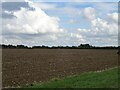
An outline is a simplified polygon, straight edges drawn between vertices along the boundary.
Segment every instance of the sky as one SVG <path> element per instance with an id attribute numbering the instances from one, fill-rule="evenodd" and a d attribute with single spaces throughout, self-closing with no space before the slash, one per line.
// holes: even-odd
<path id="1" fill-rule="evenodd" d="M 54 46 L 78 46 L 78 45 L 87 43 L 91 45 L 98 46 L 117 46 L 118 44 L 118 0 L 108 0 L 105 2 L 102 0 L 92 0 L 94 1 L 90 2 L 87 0 L 82 1 L 78 0 L 70 0 L 65 2 L 65 1 L 61 2 L 58 0 L 58 2 L 53 1 L 51 2 L 48 0 L 34 0 L 32 1 L 28 0 L 24 0 L 21 2 L 7 2 L 7 0 L 2 1 L 2 32 L 0 35 L 1 38 L 2 36 L 2 44 L 12 44 L 14 45 L 21 44 L 29 46 L 37 46 L 41 45 Z"/>

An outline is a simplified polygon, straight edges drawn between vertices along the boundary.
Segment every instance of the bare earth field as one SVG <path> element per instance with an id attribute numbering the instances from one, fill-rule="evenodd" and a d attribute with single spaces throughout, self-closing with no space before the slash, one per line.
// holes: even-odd
<path id="1" fill-rule="evenodd" d="M 117 66 L 118 59 L 117 50 L 112 50 L 94 49 L 3 49 L 2 54 L 2 64 L 3 62 L 2 69 L 3 74 L 2 78 L 3 82 L 2 80 L 3 87 L 13 86 L 17 87 L 18 86 L 29 84 L 37 82 L 47 81 L 54 78 L 61 78 L 63 77 L 90 71 L 105 70 L 103 69 L 111 68 Z"/>

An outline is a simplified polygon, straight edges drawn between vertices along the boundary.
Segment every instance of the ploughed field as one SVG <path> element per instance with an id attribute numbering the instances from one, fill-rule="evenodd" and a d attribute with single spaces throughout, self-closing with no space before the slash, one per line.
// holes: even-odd
<path id="1" fill-rule="evenodd" d="M 13 86 L 15 87 L 30 84 L 39 82 L 48 81 L 55 78 L 62 78 L 62 77 L 74 75 L 79 74 L 85 72 L 91 71 L 95 71 L 102 70 L 114 67 L 118 66 L 117 65 L 118 59 L 117 50 L 113 49 L 109 50 L 99 49 L 3 49 L 2 54 L 2 73 L 3 71 L 2 81 L 3 87 L 9 87 Z"/>

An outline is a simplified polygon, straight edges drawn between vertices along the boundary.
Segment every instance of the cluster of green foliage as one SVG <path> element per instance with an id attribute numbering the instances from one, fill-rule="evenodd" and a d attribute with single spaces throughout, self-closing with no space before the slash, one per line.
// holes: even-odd
<path id="1" fill-rule="evenodd" d="M 16 45 L 18 46 L 12 45 L 6 45 L 2 44 L 1 46 L 0 44 L 0 48 L 4 48 L 2 49 L 6 48 L 10 48 L 15 49 L 15 48 L 19 49 L 23 48 L 22 49 L 26 48 L 29 49 L 118 49 L 118 47 L 112 46 L 98 47 L 87 44 L 81 44 L 78 46 L 53 46 L 51 47 L 43 45 L 41 46 L 34 46 L 30 47 L 22 45 Z"/>
<path id="2" fill-rule="evenodd" d="M 7 48 L 14 48 L 12 49 L 17 48 L 30 48 L 28 46 L 20 45 L 14 46 L 16 45 L 6 45 L 2 44 L 1 46 L 0 44 L 0 48 L 4 48 L 2 49 Z"/>

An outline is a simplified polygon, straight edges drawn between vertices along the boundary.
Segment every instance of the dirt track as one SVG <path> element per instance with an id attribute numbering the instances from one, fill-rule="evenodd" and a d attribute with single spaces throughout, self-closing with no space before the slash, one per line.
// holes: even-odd
<path id="1" fill-rule="evenodd" d="M 3 78 L 2 76 L 3 83 L 3 87 L 13 86 L 17 86 L 34 83 L 34 82 L 47 81 L 53 78 L 59 78 L 70 75 L 79 74 L 83 72 L 100 70 L 112 67 L 117 66 L 118 55 L 117 54 L 117 50 L 102 50 L 76 49 L 4 49 L 3 52 L 2 57 L 3 67 L 2 65 L 3 73 Z"/>

